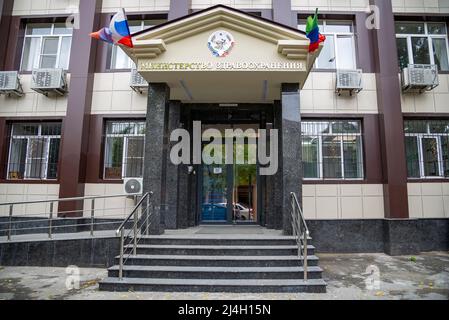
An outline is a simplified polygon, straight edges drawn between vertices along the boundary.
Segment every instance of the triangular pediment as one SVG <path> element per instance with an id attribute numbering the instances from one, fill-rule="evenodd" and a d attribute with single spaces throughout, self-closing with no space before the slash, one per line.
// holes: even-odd
<path id="1" fill-rule="evenodd" d="M 222 5 L 218 5 L 136 33 L 132 35 L 134 48 L 123 48 L 136 64 L 138 71 L 147 82 L 165 82 L 171 87 L 171 99 L 189 102 L 256 102 L 267 103 L 279 99 L 281 83 L 297 83 L 303 86 L 312 66 L 322 47 L 312 54 L 308 53 L 309 41 L 304 33 L 296 29 L 231 8 Z"/>
<path id="2" fill-rule="evenodd" d="M 303 40 L 308 41 L 306 35 L 301 31 L 258 17 L 252 15 L 223 5 L 217 5 L 190 15 L 133 34 L 133 40 L 137 42 L 147 40 L 162 39 L 166 44 L 210 29 L 225 27 L 240 31 L 276 44 L 278 40 Z"/>
<path id="3" fill-rule="evenodd" d="M 133 41 L 135 48 L 126 50 L 135 61 L 138 58 L 154 58 L 167 50 L 167 46 L 175 42 L 189 38 L 208 31 L 223 29 L 230 30 L 239 33 L 273 44 L 275 50 L 291 59 L 306 59 L 308 55 L 307 49 L 309 41 L 303 32 L 287 26 L 265 19 L 222 5 L 218 5 L 195 13 L 133 34 Z"/>

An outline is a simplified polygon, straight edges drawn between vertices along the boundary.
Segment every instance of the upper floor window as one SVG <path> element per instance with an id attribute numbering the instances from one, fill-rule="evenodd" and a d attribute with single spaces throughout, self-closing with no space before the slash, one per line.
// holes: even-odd
<path id="1" fill-rule="evenodd" d="M 145 121 L 107 121 L 106 126 L 105 155 L 104 160 L 104 179 L 121 179 L 127 177 L 142 177 L 143 173 L 144 146 L 145 130 Z"/>
<path id="2" fill-rule="evenodd" d="M 426 23 L 422 22 L 396 22 L 396 37 L 399 63 L 401 70 L 411 64 L 437 64 L 439 71 L 449 71 L 448 44 L 447 28 L 445 23 L 430 22 Z"/>
<path id="3" fill-rule="evenodd" d="M 122 49 L 118 46 L 113 46 L 112 51 L 111 58 L 111 62 L 110 69 L 131 69 L 135 67 L 135 64 Z M 133 20 L 135 21 L 129 21 L 130 32 L 133 33 L 143 30 L 161 23 L 157 20 L 146 20 L 140 21 Z"/>
<path id="4" fill-rule="evenodd" d="M 319 69 L 356 69 L 355 47 L 353 22 L 346 22 L 327 20 L 319 21 L 320 32 L 327 37 L 324 43 L 324 46 L 319 56 L 316 61 L 315 67 Z M 305 24 L 300 24 L 298 29 L 305 31 Z"/>
<path id="5" fill-rule="evenodd" d="M 313 179 L 363 179 L 363 162 L 361 122 L 356 120 L 310 121 L 306 120 L 301 123 L 302 129 L 302 150 L 303 170 L 304 178 Z"/>
<path id="6" fill-rule="evenodd" d="M 62 68 L 67 70 L 69 66 L 69 62 L 73 29 L 66 27 L 65 23 L 28 23 L 26 26 L 24 44 L 22 54 L 21 71 L 30 71 L 34 68 Z"/>
<path id="7" fill-rule="evenodd" d="M 408 177 L 413 178 L 424 178 L 449 177 L 449 120 L 434 120 L 430 121 L 424 120 L 408 120 L 404 122 L 406 155 Z"/>
<path id="8" fill-rule="evenodd" d="M 61 123 L 54 122 L 48 123 L 15 123 L 12 125 L 9 151 L 8 166 L 7 170 L 8 174 L 8 179 L 57 179 L 57 172 L 61 134 Z"/>

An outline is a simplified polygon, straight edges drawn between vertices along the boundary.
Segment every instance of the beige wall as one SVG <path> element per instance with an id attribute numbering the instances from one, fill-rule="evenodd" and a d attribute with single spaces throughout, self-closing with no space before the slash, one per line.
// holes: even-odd
<path id="1" fill-rule="evenodd" d="M 427 13 L 449 13 L 449 0 L 392 0 L 393 10 L 395 12 L 406 12 Z"/>
<path id="2" fill-rule="evenodd" d="M 410 218 L 449 218 L 449 183 L 408 183 L 409 212 Z"/>
<path id="3" fill-rule="evenodd" d="M 23 184 L 9 183 L 7 184 L 0 184 L 0 203 L 13 202 L 57 199 L 59 196 L 59 184 Z M 44 203 L 42 204 L 38 204 L 18 205 L 14 207 L 13 215 L 25 215 L 41 213 L 39 216 L 45 216 L 49 211 L 49 203 Z M 9 215 L 9 207 L 0 205 L 0 216 Z"/>
<path id="4" fill-rule="evenodd" d="M 102 9 L 103 12 L 116 12 L 120 8 L 124 8 L 128 12 L 151 11 L 168 11 L 170 6 L 170 0 L 103 0 Z"/>
<path id="5" fill-rule="evenodd" d="M 95 200 L 95 217 L 108 218 L 125 218 L 129 214 L 130 214 L 135 205 L 134 200 L 123 196 L 121 197 Z M 117 195 L 124 195 L 123 184 L 85 184 L 85 196 L 94 196 Z M 91 207 L 91 200 L 85 200 L 84 206 L 84 210 L 88 211 Z M 86 212 L 84 216 L 90 216 L 90 212 Z"/>
<path id="6" fill-rule="evenodd" d="M 312 72 L 309 76 L 301 93 L 301 109 L 302 113 L 378 113 L 375 74 L 363 74 L 362 84 L 363 89 L 360 93 L 355 94 L 351 97 L 346 94 L 339 96 L 335 93 L 335 89 L 336 73 Z"/>
<path id="7" fill-rule="evenodd" d="M 335 92 L 335 73 L 311 72 L 301 93 L 301 109 L 302 113 L 378 113 L 375 74 L 363 74 L 363 85 L 364 89 L 359 93 L 351 97 L 345 96 L 338 96 Z M 146 91 L 142 94 L 136 93 L 129 86 L 130 72 L 120 72 L 116 73 L 95 73 L 94 88 L 92 103 L 92 114 L 123 113 L 135 113 L 140 114 L 146 112 Z"/>
<path id="8" fill-rule="evenodd" d="M 380 184 L 321 184 L 314 185 L 308 184 L 303 186 L 303 208 L 306 219 L 380 219 L 384 218 L 383 196 L 383 186 Z"/>
<path id="9" fill-rule="evenodd" d="M 18 116 L 22 117 L 35 116 L 65 116 L 67 108 L 67 93 L 64 97 L 51 95 L 47 97 L 30 89 L 31 83 L 31 75 L 27 74 L 28 75 L 20 75 L 20 80 L 25 94 L 21 97 L 17 97 L 13 96 L 9 97 L 5 95 L 0 95 L 0 117 L 11 117 Z M 70 75 L 67 75 L 67 81 L 70 92 Z"/>
<path id="10" fill-rule="evenodd" d="M 272 9 L 272 0 L 192 0 L 192 9 L 203 9 L 214 5 L 221 4 L 225 5 L 239 9 Z"/>
<path id="11" fill-rule="evenodd" d="M 145 91 L 141 94 L 134 92 L 130 87 L 130 72 L 121 72 L 117 73 L 96 73 L 94 77 L 94 83 L 91 114 L 118 113 L 146 113 L 147 96 Z"/>
<path id="12" fill-rule="evenodd" d="M 401 93 L 402 112 L 409 112 L 426 113 L 431 112 L 444 113 L 449 112 L 449 75 L 445 74 L 439 74 L 439 79 L 440 85 L 431 91 L 420 94 L 416 93 Z"/>
<path id="13" fill-rule="evenodd" d="M 78 12 L 79 0 L 14 0 L 13 15 L 28 15 L 49 14 L 72 13 Z"/>
<path id="14" fill-rule="evenodd" d="M 369 0 L 292 0 L 292 9 L 302 11 L 309 11 L 313 12 L 317 8 L 322 11 L 364 11 L 367 7 L 369 3 Z"/>

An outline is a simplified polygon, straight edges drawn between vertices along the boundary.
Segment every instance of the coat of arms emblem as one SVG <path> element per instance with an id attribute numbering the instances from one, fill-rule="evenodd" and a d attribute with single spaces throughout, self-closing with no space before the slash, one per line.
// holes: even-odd
<path id="1" fill-rule="evenodd" d="M 223 57 L 227 56 L 235 44 L 233 36 L 228 32 L 226 31 L 221 30 L 214 32 L 209 38 L 208 42 L 208 46 L 212 53 L 217 57 Z"/>

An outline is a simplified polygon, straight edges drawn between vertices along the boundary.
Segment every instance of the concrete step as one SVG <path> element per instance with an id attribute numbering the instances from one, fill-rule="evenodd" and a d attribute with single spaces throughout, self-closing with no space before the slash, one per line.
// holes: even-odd
<path id="1" fill-rule="evenodd" d="M 155 266 L 194 266 L 217 267 L 277 267 L 298 266 L 302 265 L 302 258 L 300 259 L 296 256 L 229 256 L 205 255 L 207 256 L 195 255 L 138 255 L 134 256 L 130 255 L 126 260 L 125 264 L 130 265 Z M 317 266 L 319 261 L 318 257 L 314 255 L 308 255 L 308 266 Z M 115 263 L 119 264 L 119 255 L 115 259 Z"/>
<path id="2" fill-rule="evenodd" d="M 107 291 L 157 291 L 180 292 L 251 292 L 255 293 L 260 292 L 295 292 L 326 293 L 326 285 L 325 281 L 321 279 L 297 280 L 290 279 L 286 280 L 280 279 L 174 279 L 152 278 L 124 278 L 120 279 L 113 277 L 107 277 L 99 283 L 100 290 Z"/>
<path id="3" fill-rule="evenodd" d="M 245 236 L 239 235 L 235 236 L 229 235 L 216 235 L 212 236 L 208 235 L 200 235 L 202 236 L 195 235 L 190 237 L 182 236 L 167 236 L 139 236 L 139 244 L 169 245 L 296 245 L 296 239 L 291 236 L 267 236 L 253 235 Z M 310 237 L 308 241 L 312 241 Z"/>
<path id="4" fill-rule="evenodd" d="M 243 245 L 244 246 L 236 245 L 229 246 L 221 245 L 146 245 L 138 244 L 137 249 L 137 254 L 158 255 L 219 255 L 223 256 L 227 255 L 238 256 L 280 256 L 297 255 L 298 249 L 296 245 L 278 245 L 274 246 L 268 245 L 259 245 L 255 246 Z M 308 255 L 314 255 L 315 247 L 312 245 L 308 245 Z M 132 250 L 132 244 L 125 246 L 128 253 Z"/>
<path id="5" fill-rule="evenodd" d="M 123 277 L 132 278 L 157 278 L 180 279 L 304 279 L 304 268 L 299 266 L 295 267 L 200 267 L 152 266 L 139 266 L 125 265 L 123 268 Z M 308 268 L 308 279 L 320 279 L 322 276 L 322 269 L 316 266 Z M 108 277 L 118 277 L 119 273 L 119 265 L 108 268 Z"/>

